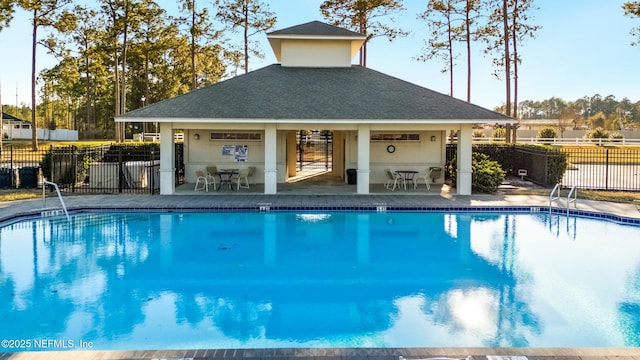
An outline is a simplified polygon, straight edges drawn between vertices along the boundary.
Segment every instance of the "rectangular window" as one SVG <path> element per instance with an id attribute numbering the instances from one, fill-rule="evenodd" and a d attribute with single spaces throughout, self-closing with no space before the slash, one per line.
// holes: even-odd
<path id="1" fill-rule="evenodd" d="M 261 133 L 251 132 L 211 132 L 210 136 L 210 140 L 237 140 L 254 141 L 258 141 L 262 140 Z"/>
<path id="2" fill-rule="evenodd" d="M 416 133 L 375 133 L 371 135 L 371 141 L 420 141 L 420 134 Z"/>

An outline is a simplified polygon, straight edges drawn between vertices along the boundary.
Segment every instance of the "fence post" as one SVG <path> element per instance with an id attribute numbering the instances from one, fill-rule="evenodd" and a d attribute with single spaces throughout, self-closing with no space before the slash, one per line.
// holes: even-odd
<path id="1" fill-rule="evenodd" d="M 118 187 L 119 193 L 123 193 L 123 179 L 124 175 L 123 171 L 122 152 L 122 148 L 120 145 L 118 148 L 118 175 L 119 173 L 118 180 Z"/>
<path id="2" fill-rule="evenodd" d="M 143 171 L 147 172 L 147 176 L 150 173 L 149 179 L 147 179 L 147 185 L 151 194 L 153 195 L 155 190 L 155 178 L 154 180 L 155 172 L 155 156 L 154 151 L 155 150 L 151 149 L 150 154 L 149 167 L 145 168 L 143 166 Z"/>
<path id="3" fill-rule="evenodd" d="M 14 176 L 13 153 L 13 146 L 11 146 L 9 147 L 10 151 L 10 169 L 11 187 L 17 187 L 17 179 L 14 180 Z"/>
<path id="4" fill-rule="evenodd" d="M 76 188 L 76 184 L 78 179 L 78 173 L 77 168 L 78 170 L 77 161 L 77 146 L 73 145 L 71 146 L 72 154 L 72 164 L 73 162 L 72 173 L 74 178 L 72 184 L 72 192 L 75 192 Z"/>
<path id="5" fill-rule="evenodd" d="M 609 178 L 609 148 L 605 148 L 606 152 L 605 171 L 605 189 L 608 190 L 609 188 L 608 182 Z"/>

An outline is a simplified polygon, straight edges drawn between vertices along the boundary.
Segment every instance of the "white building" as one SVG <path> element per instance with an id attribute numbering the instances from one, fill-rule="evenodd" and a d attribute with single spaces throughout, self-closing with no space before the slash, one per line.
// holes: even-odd
<path id="1" fill-rule="evenodd" d="M 265 194 L 277 194 L 277 186 L 296 174 L 296 131 L 300 129 L 324 129 L 333 133 L 333 173 L 343 176 L 347 168 L 357 169 L 357 194 L 369 194 L 370 184 L 385 182 L 384 168 L 411 168 L 422 169 L 433 166 L 444 167 L 446 136 L 450 131 L 458 131 L 458 163 L 457 190 L 460 195 L 471 195 L 471 153 L 472 125 L 477 124 L 513 123 L 513 119 L 492 111 L 378 72 L 350 63 L 366 38 L 361 34 L 315 21 L 273 32 L 267 35 L 279 64 L 274 64 L 189 93 L 129 112 L 117 118 L 117 122 L 159 122 L 161 134 L 160 194 L 173 194 L 175 190 L 174 148 L 172 139 L 176 129 L 184 130 L 184 156 L 186 182 L 195 182 L 195 171 L 210 165 L 227 168 L 239 161 L 258 169 L 254 182 L 263 183 Z M 232 157 L 227 150 L 237 145 L 247 153 L 245 158 Z"/>

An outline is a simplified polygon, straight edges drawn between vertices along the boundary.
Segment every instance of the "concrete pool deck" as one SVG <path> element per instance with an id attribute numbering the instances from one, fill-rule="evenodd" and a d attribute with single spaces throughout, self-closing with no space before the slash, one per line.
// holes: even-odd
<path id="1" fill-rule="evenodd" d="M 482 195 L 458 196 L 442 191 L 427 195 L 404 193 L 384 193 L 368 195 L 339 194 L 335 195 L 307 194 L 268 195 L 258 194 L 217 194 L 213 196 L 175 195 L 168 196 L 150 195 L 95 195 L 65 196 L 64 200 L 70 210 L 112 209 L 123 210 L 158 210 L 255 209 L 266 205 L 279 208 L 328 209 L 352 208 L 356 209 L 375 208 L 383 204 L 388 208 L 411 208 L 472 209 L 512 207 L 537 207 L 548 210 L 549 196 L 515 195 Z M 495 360 L 487 356 L 525 356 L 529 359 L 561 360 L 595 359 L 631 359 L 640 360 L 640 348 L 630 347 L 626 348 L 362 348 L 346 349 L 342 348 L 246 349 L 155 350 L 122 351 L 63 351 L 0 353 L 0 360 L 11 359 L 89 359 L 219 359 L 228 358 L 254 360 L 292 360 L 301 359 L 332 360 L 399 360 L 401 356 L 408 360 L 441 357 L 464 359 L 470 356 L 475 360 Z M 42 199 L 35 199 L 0 203 L 0 222 L 15 220 L 25 217 L 39 215 L 43 207 L 59 207 L 58 198 L 47 197 L 45 205 Z M 595 213 L 616 215 L 625 218 L 640 219 L 640 211 L 636 205 L 596 201 L 578 200 L 576 204 L 571 204 L 571 209 Z M 558 209 L 566 210 L 566 198 L 554 201 L 553 206 Z"/>
<path id="2" fill-rule="evenodd" d="M 443 192 L 426 195 L 413 195 L 403 192 L 362 195 L 336 194 L 332 195 L 312 194 L 279 194 L 275 195 L 253 194 L 218 194 L 210 196 L 178 195 L 92 195 L 64 196 L 64 200 L 69 210 L 115 209 L 122 210 L 207 210 L 258 209 L 266 205 L 272 208 L 291 208 L 309 210 L 320 209 L 325 210 L 350 208 L 355 209 L 374 209 L 382 205 L 389 209 L 418 209 L 429 208 L 452 209 L 471 209 L 513 207 L 538 207 L 542 210 L 549 208 L 549 196 L 519 195 L 481 195 L 459 196 Z M 0 203 L 0 222 L 23 216 L 39 215 L 43 208 L 61 208 L 58 199 L 54 197 L 47 197 L 45 203 L 41 198 Z M 632 219 L 640 219 L 640 210 L 639 205 L 577 199 L 576 203 L 570 204 L 570 209 L 602 214 L 610 214 Z M 566 209 L 566 198 L 553 201 L 553 208 Z"/>

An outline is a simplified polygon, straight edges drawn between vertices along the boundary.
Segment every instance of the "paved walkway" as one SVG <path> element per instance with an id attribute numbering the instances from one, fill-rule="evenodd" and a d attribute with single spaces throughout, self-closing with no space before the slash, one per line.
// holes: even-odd
<path id="1" fill-rule="evenodd" d="M 537 207 L 549 209 L 549 198 L 545 196 L 517 195 L 482 195 L 462 196 L 450 195 L 444 192 L 439 195 L 410 195 L 406 193 L 392 194 L 354 195 L 345 194 L 333 195 L 306 195 L 222 194 L 215 196 L 169 195 L 171 196 L 149 195 L 89 195 L 65 196 L 64 200 L 69 210 L 80 209 L 85 210 L 98 209 L 181 210 L 199 210 L 210 209 L 214 210 L 237 209 L 257 210 L 266 205 L 275 209 L 351 209 L 374 210 L 379 206 L 386 206 L 387 210 L 402 209 L 454 209 L 508 207 Z M 47 197 L 46 203 L 38 199 L 0 203 L 0 222 L 13 218 L 39 214 L 43 208 L 61 208 L 58 199 L 54 197 Z M 575 204 L 571 204 L 569 209 L 604 214 L 611 214 L 627 218 L 640 219 L 640 212 L 634 204 L 615 203 L 598 201 L 578 200 Z M 559 209 L 566 209 L 566 198 L 554 201 L 553 206 Z"/>
<path id="2" fill-rule="evenodd" d="M 150 195 L 96 195 L 64 196 L 69 210 L 114 209 L 164 210 L 189 209 L 259 209 L 262 205 L 281 209 L 287 208 L 306 209 L 334 209 L 341 208 L 364 209 L 375 209 L 379 206 L 386 206 L 388 210 L 433 208 L 450 209 L 475 209 L 501 207 L 540 207 L 548 210 L 549 198 L 545 196 L 515 195 L 486 195 L 458 196 L 443 191 L 427 195 L 404 193 L 385 193 L 369 195 L 331 195 L 309 194 L 285 195 L 239 194 L 217 194 L 213 196 L 175 195 L 168 196 Z M 292 360 L 303 358 L 321 360 L 341 359 L 346 360 L 401 360 L 403 356 L 408 360 L 441 357 L 475 360 L 509 360 L 490 357 L 495 355 L 510 356 L 525 356 L 529 359 L 562 360 L 597 359 L 631 359 L 640 360 L 640 348 L 487 348 L 403 348 L 395 349 L 213 349 L 170 351 L 89 351 L 0 353 L 0 360 L 9 359 L 96 359 L 217 359 L 226 358 Z M 41 199 L 0 203 L 0 222 L 39 214 L 43 207 L 60 207 L 57 198 L 48 197 L 45 205 Z M 592 213 L 611 214 L 637 222 L 640 217 L 640 212 L 635 205 L 594 201 L 578 200 L 575 209 Z M 553 205 L 562 210 L 566 209 L 565 200 L 556 200 Z"/>

